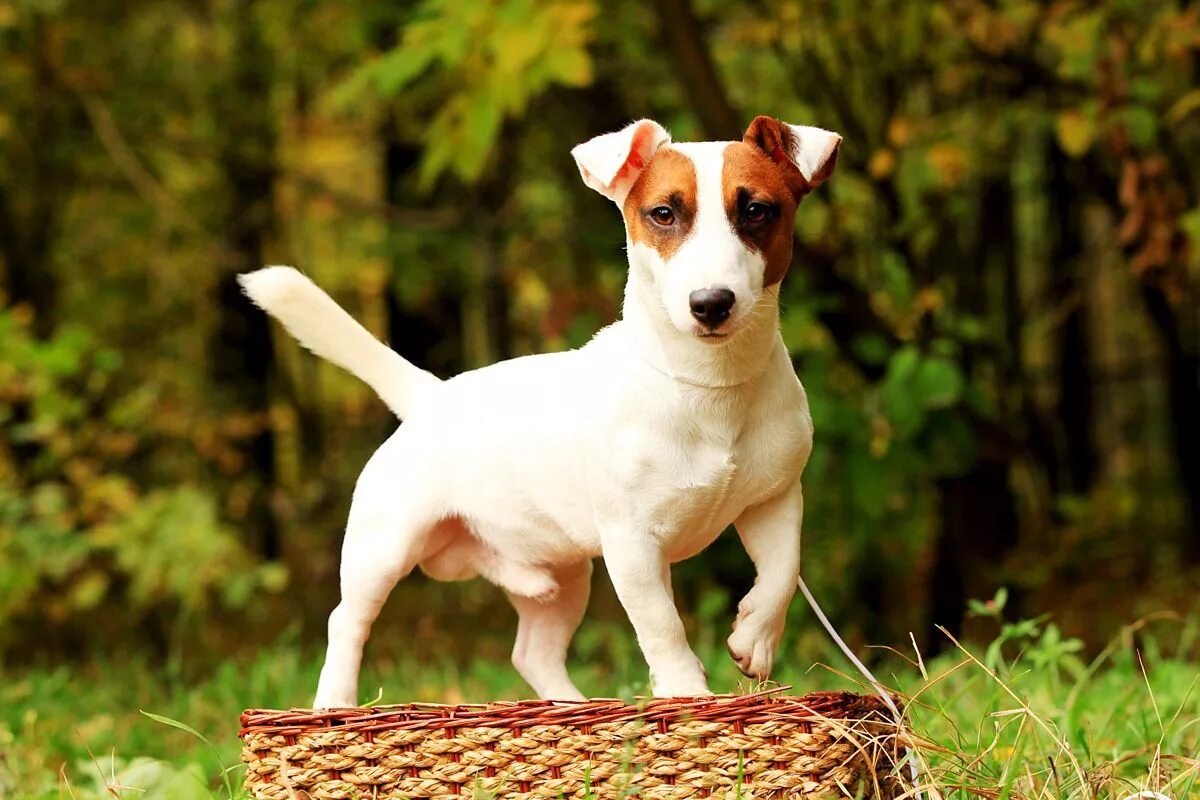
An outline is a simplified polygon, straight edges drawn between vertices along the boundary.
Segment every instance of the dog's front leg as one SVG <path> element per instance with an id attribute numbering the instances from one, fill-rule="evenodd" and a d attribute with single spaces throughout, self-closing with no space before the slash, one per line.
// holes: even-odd
<path id="1" fill-rule="evenodd" d="M 603 557 L 618 597 L 630 619 L 649 667 L 654 695 L 660 697 L 705 695 L 710 694 L 702 664 L 688 645 L 685 630 L 673 600 L 669 565 L 658 543 L 647 536 L 621 532 L 603 539 Z"/>
<path id="2" fill-rule="evenodd" d="M 783 493 L 757 506 L 747 509 L 735 522 L 736 529 L 756 569 L 757 574 L 754 586 L 740 602 L 733 632 L 727 641 L 729 652 L 743 674 L 758 680 L 765 680 L 769 676 L 775 653 L 783 631 L 788 606 L 797 588 L 800 571 L 800 548 L 803 511 L 803 492 L 798 478 L 793 486 Z"/>

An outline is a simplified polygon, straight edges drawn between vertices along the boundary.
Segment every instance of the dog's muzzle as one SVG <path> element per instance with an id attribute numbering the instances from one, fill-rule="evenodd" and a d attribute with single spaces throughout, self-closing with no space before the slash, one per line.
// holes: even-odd
<path id="1" fill-rule="evenodd" d="M 734 292 L 726 288 L 709 288 L 693 291 L 689 296 L 689 301 L 691 313 L 694 318 L 710 330 L 715 330 L 729 318 L 736 299 Z"/>

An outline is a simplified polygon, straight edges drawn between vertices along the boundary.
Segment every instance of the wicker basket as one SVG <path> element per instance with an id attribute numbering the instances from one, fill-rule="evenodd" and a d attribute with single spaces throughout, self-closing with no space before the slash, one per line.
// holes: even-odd
<path id="1" fill-rule="evenodd" d="M 889 796 L 890 754 L 895 745 L 894 724 L 878 699 L 847 693 L 818 693 L 800 697 L 758 695 L 648 700 L 636 706 L 613 700 L 564 703 L 538 701 L 454 706 L 420 704 L 326 711 L 245 711 L 241 720 L 247 792 L 259 800 L 314 800 L 487 797 L 526 800 L 549 797 L 748 798 L 806 798 L 852 796 Z"/>

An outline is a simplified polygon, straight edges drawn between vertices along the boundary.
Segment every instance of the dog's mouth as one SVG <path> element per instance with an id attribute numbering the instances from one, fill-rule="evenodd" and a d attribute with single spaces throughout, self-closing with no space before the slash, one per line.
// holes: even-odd
<path id="1" fill-rule="evenodd" d="M 729 338 L 730 334 L 728 331 L 705 330 L 697 333 L 697 337 L 713 343 L 715 343 Z"/>

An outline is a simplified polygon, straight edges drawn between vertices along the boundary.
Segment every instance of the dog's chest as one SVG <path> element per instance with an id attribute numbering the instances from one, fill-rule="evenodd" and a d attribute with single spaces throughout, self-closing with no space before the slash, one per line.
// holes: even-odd
<path id="1" fill-rule="evenodd" d="M 709 409 L 690 414 L 682 413 L 660 417 L 620 441 L 616 454 L 635 521 L 662 540 L 672 560 L 685 558 L 704 548 L 747 507 L 761 501 L 787 484 L 803 465 L 802 452 L 806 446 L 788 426 L 763 426 L 736 409 Z"/>

